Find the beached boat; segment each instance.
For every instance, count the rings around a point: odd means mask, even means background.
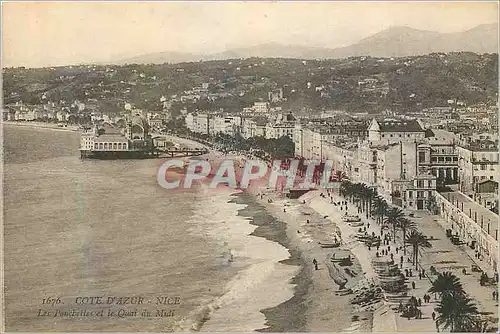
[[[360,222],[361,220],[361,218],[359,216],[355,215],[344,215],[342,218],[343,221],[346,222],[351,223],[356,222]]]
[[[342,244],[338,241],[336,240],[333,242],[329,242],[323,241],[317,242],[319,243],[321,248],[335,248],[340,246]]]

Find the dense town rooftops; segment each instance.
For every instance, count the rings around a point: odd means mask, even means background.
[[[463,143],[459,145],[461,147],[467,149],[471,151],[498,151],[498,140],[494,141],[488,140],[476,140],[469,143]]]
[[[380,132],[421,132],[425,131],[417,120],[390,120],[388,121],[377,121],[379,126]]]

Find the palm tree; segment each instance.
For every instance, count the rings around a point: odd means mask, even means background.
[[[366,213],[367,213],[367,219],[369,214],[371,215],[372,211],[372,208],[374,204],[374,202],[377,197],[377,193],[375,189],[371,188],[369,188],[366,196],[368,205]]]
[[[418,264],[418,254],[419,248],[431,248],[432,246],[430,242],[428,241],[427,237],[420,232],[416,231],[412,231],[408,236],[405,241],[409,244],[412,245],[413,249],[413,264],[415,264],[415,268],[417,268]]]
[[[447,271],[448,272],[439,273],[436,279],[432,283],[432,285],[428,291],[428,292],[433,293],[438,293],[441,297],[448,294],[452,294],[465,293],[459,278],[451,272]]]
[[[394,243],[396,240],[396,229],[399,227],[401,218],[404,218],[404,214],[402,210],[398,208],[393,208],[387,212],[387,217],[384,221],[384,224],[386,224],[393,227],[393,233]]]
[[[478,313],[477,307],[472,301],[472,299],[461,293],[454,294],[447,294],[443,296],[435,310],[438,312],[437,323],[439,325],[444,325],[443,328],[446,329],[450,328],[450,332],[466,332],[477,323]]]
[[[337,183],[338,182],[342,182],[343,180],[347,175],[342,171],[336,171],[334,175],[334,177]]]
[[[380,225],[382,223],[386,214],[388,210],[388,205],[386,201],[381,197],[380,196],[376,196],[373,203],[374,207],[373,214],[377,216],[377,221]]]
[[[417,230],[416,225],[413,221],[404,217],[403,217],[399,219],[399,223],[398,227],[401,229],[403,238],[403,250],[405,256],[406,254],[406,238],[407,232],[415,231]]]
[[[340,191],[341,189],[341,195],[347,199],[351,200],[352,199],[353,191],[353,185],[350,181],[346,180],[344,180],[341,185]]]

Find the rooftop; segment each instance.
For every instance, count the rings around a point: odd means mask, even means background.
[[[124,136],[113,134],[105,134],[95,137],[94,141],[97,142],[128,142],[127,138],[124,137]]]
[[[378,122],[380,130],[380,132],[423,132],[425,131],[419,123],[418,121],[414,120],[396,120],[392,121],[388,121]]]

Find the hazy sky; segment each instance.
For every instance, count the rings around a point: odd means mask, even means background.
[[[268,42],[326,47],[331,48],[348,45],[390,26],[403,25],[415,28],[445,32],[463,31],[481,24],[498,22],[498,2],[429,2],[425,3],[363,2],[317,2],[313,3],[297,2],[202,2],[44,2],[33,3],[15,2],[2,2],[2,56],[3,66],[23,66],[32,67],[70,64],[118,59],[152,52],[171,51],[202,53],[220,52],[230,48],[255,45]]]

